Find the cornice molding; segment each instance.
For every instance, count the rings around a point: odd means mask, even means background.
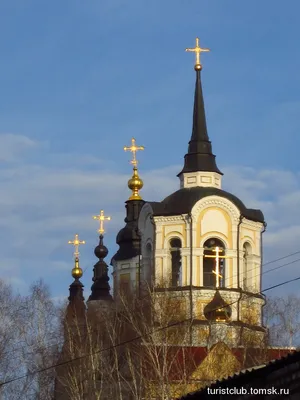
[[[182,214],[184,215],[168,216],[162,216],[154,217],[154,222],[157,223],[157,227],[158,226],[162,225],[167,222],[173,224],[178,224],[179,221],[182,225],[182,223],[186,223],[186,215],[188,214]]]
[[[241,226],[247,228],[247,226],[251,227],[252,228],[256,228],[256,230],[261,231],[262,227],[263,229],[263,224],[259,222],[248,220],[250,219],[243,218]]]

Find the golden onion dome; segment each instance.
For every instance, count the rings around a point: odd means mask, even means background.
[[[77,256],[75,259],[75,265],[73,269],[72,270],[72,277],[75,279],[80,279],[82,277],[83,273],[83,272],[79,265],[79,259]]]
[[[128,185],[129,189],[132,190],[132,194],[129,199],[130,200],[140,200],[142,199],[139,193],[139,190],[142,189],[143,185],[143,181],[142,180],[139,176],[138,173],[137,168],[135,165],[133,169],[133,174],[131,178],[130,180],[129,178]]]

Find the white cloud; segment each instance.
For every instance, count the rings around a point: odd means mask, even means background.
[[[6,162],[17,161],[20,156],[26,151],[37,147],[37,142],[23,135],[20,135],[8,133],[0,134],[0,162]]]
[[[298,211],[298,206],[300,198],[300,177],[298,173],[294,173],[290,171],[256,169],[237,166],[226,168],[225,174],[224,185],[226,189],[239,196],[245,203],[247,207],[255,207],[259,208],[264,212],[266,220],[268,224],[268,232],[265,236],[267,241],[271,244],[271,233],[273,238],[274,235],[287,230],[291,232],[291,228],[300,225],[300,215]]]
[[[259,208],[263,211],[267,225],[267,229],[263,236],[264,252],[264,262],[271,261],[286,255],[294,253],[300,250],[300,215],[299,211],[300,189],[300,178],[299,173],[290,171],[246,168],[239,166],[224,168],[225,176],[224,181],[226,189],[235,194],[243,200],[247,207]],[[263,276],[263,281],[264,287],[268,287],[295,277],[300,275],[300,261],[298,261]],[[266,266],[263,271],[285,264],[298,259],[299,255],[296,254],[284,260],[273,263]],[[290,291],[298,290],[296,285],[290,284],[276,289],[276,294],[280,295]]]

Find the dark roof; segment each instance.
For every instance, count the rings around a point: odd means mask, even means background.
[[[284,356],[271,361],[268,364],[255,367],[244,370],[232,376],[225,378],[220,381],[219,380],[209,386],[210,389],[219,388],[229,388],[234,387],[238,388],[254,382],[255,379],[260,379],[260,384],[263,384],[262,379],[266,380],[269,375],[274,372],[284,368],[289,365],[296,363],[300,363],[300,351],[295,351],[280,349],[283,350]],[[205,399],[211,398],[211,395],[208,395],[207,387],[195,392],[182,397],[180,399],[192,399],[196,400]],[[272,348],[269,351],[272,356]],[[278,353],[279,349],[274,351]],[[277,358],[279,354],[275,354]],[[296,376],[294,379],[298,380]],[[290,354],[286,354],[287,351]]]
[[[195,204],[201,199],[208,196],[217,196],[228,199],[230,201],[238,208],[243,216],[253,221],[264,223],[264,214],[259,210],[246,208],[246,207],[242,201],[232,194],[221,189],[210,187],[194,187],[190,188],[185,188],[178,190],[167,197],[161,202],[149,202],[153,210],[154,216],[162,216],[186,214],[190,212]]]
[[[185,155],[184,166],[182,170],[178,175],[179,176],[183,173],[188,172],[205,171],[223,174],[218,168],[216,164],[215,157],[212,152],[212,146],[208,136],[206,122],[204,104],[201,81],[200,72],[198,69],[196,72],[196,78],[194,102],[193,123],[192,133],[188,148],[188,153]]]

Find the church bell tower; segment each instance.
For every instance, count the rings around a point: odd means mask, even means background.
[[[247,208],[241,200],[234,195],[222,189],[222,174],[217,165],[211,142],[208,136],[201,79],[202,65],[200,61],[200,54],[210,49],[201,48],[197,37],[195,47],[185,50],[196,54],[196,61],[194,67],[196,75],[192,130],[187,152],[184,158],[184,166],[178,175],[180,182],[180,188],[160,202],[145,202],[142,206],[138,219],[138,227],[141,237],[140,247],[141,267],[141,274],[146,280],[153,276],[153,284],[157,293],[180,299],[186,318],[190,318],[193,323],[191,338],[192,345],[205,345],[206,336],[214,330],[223,332],[224,340],[237,345],[241,343],[241,332],[246,332],[256,338],[263,337],[266,331],[262,324],[262,308],[265,301],[261,290],[262,236],[266,226],[262,211]]]

